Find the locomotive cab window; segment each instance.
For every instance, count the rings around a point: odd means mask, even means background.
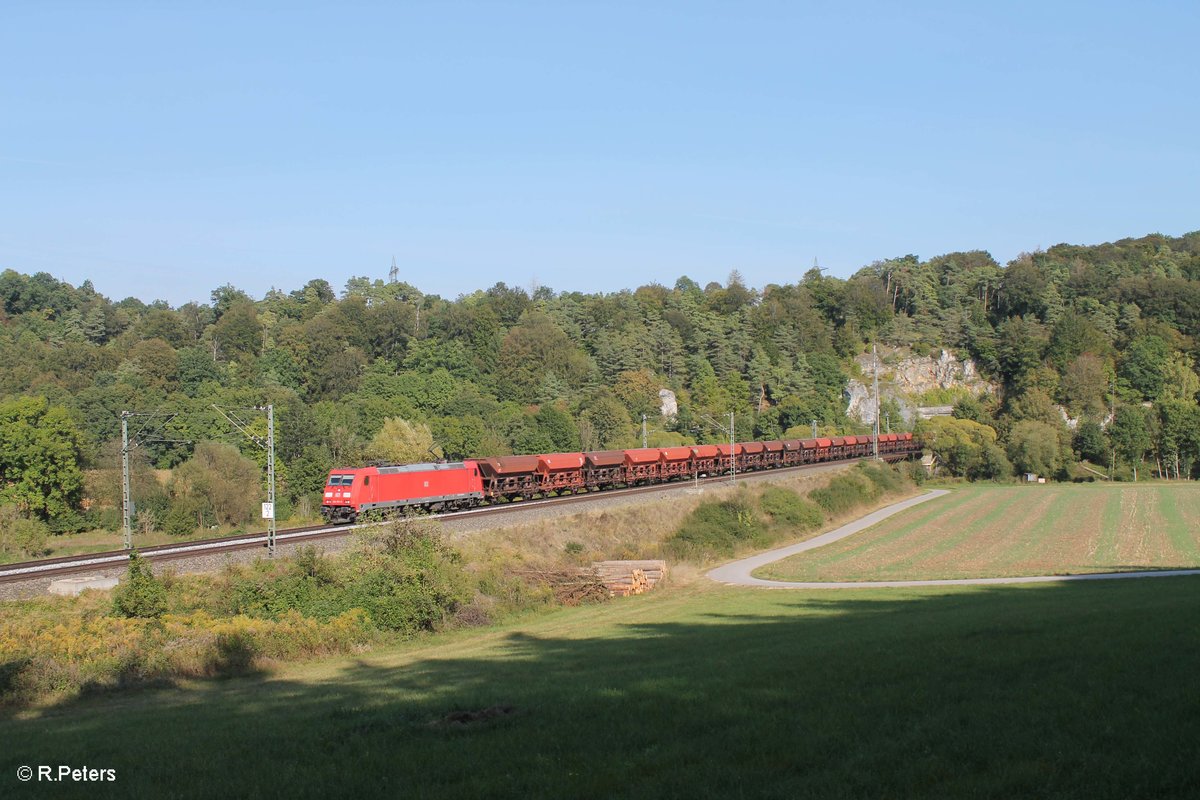
[[[370,483],[370,477],[369,475],[364,477],[363,484],[364,487],[369,485]]]

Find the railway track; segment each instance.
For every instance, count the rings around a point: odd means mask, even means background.
[[[730,482],[728,474],[701,478],[697,481],[679,481],[618,489],[613,489],[491,505],[466,510],[429,515],[425,518],[433,519],[496,516],[517,513],[541,506],[581,503],[602,499],[673,491],[697,485]],[[0,584],[15,583],[118,567],[129,558],[129,551],[118,550],[44,559],[0,566]],[[266,548],[267,536],[264,532],[154,546],[137,549],[141,556],[156,563],[192,558],[197,556]],[[381,524],[377,521],[347,525],[319,525],[281,530],[276,533],[276,544],[292,544],[344,536],[355,530]],[[847,464],[870,459],[854,458],[744,473],[738,479],[785,474],[838,464]],[[904,456],[898,454],[887,461],[903,460]]]

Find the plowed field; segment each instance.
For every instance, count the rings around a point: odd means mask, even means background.
[[[1200,484],[1098,485],[972,486],[901,513],[868,530],[825,547],[773,564],[757,572],[757,577],[805,581],[904,580],[1071,574],[1200,566]]]

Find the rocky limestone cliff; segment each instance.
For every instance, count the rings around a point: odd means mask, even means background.
[[[919,396],[930,391],[957,389],[964,390],[976,396],[989,392],[996,393],[999,387],[983,379],[971,359],[960,360],[952,353],[942,349],[937,358],[913,355],[904,351],[881,351],[879,358],[879,388],[881,401],[894,400],[899,406],[905,421],[910,423],[923,412],[916,402]],[[862,379],[850,379],[846,389],[847,415],[868,424],[875,422],[875,399],[872,392],[873,372],[873,361],[871,353],[859,355],[856,360],[862,371]],[[941,413],[945,408],[939,408],[935,413]]]
[[[675,393],[669,389],[664,388],[659,391],[660,409],[660,413],[663,418],[674,419],[678,413],[678,403]]]

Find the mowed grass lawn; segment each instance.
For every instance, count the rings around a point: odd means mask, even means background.
[[[1151,569],[1200,567],[1200,483],[1169,484],[971,486],[955,489],[951,494],[900,513],[871,528],[830,545],[769,565],[756,572],[757,577],[802,581],[848,581],[963,578],[1073,574]]]
[[[708,798],[1055,797],[1099,798],[1192,797],[1200,781],[1200,669],[1200,579],[1184,577],[1105,583],[885,591],[792,592],[726,588],[703,581],[594,607],[564,610],[496,629],[456,634],[364,655],[282,667],[275,674],[108,695],[0,721],[0,797]],[[21,784],[15,776],[20,764],[115,768],[117,783]],[[500,706],[514,711],[473,722],[447,723],[448,714]]]

